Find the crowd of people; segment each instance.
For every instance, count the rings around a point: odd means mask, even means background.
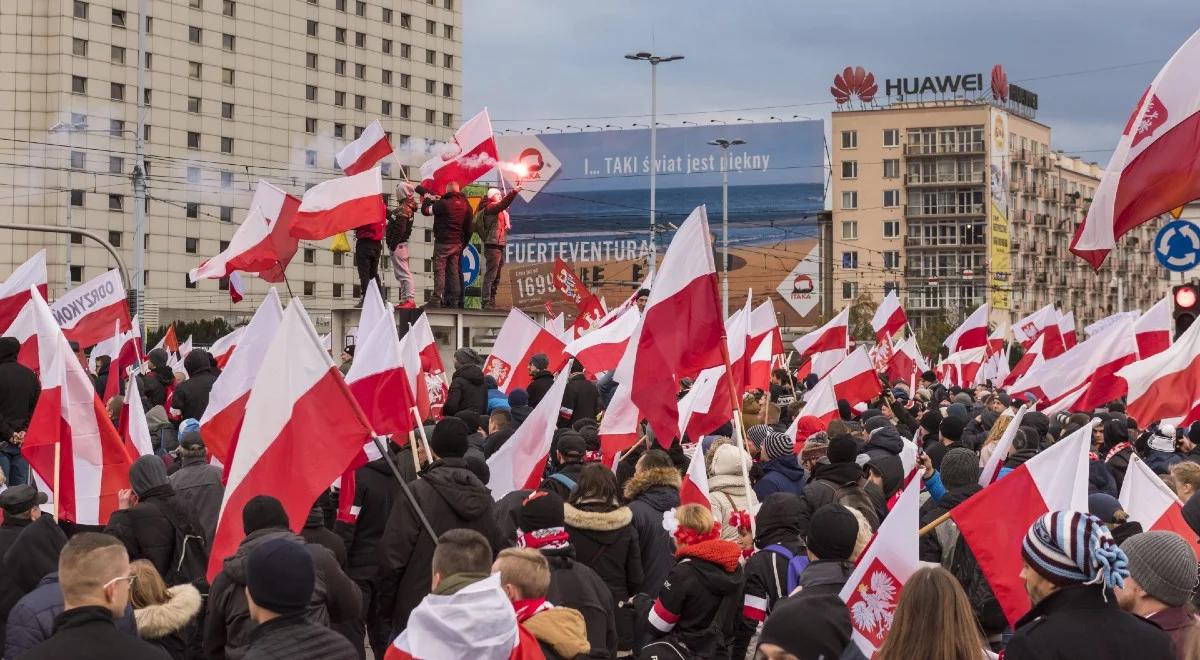
[[[0,645],[4,658],[246,658],[369,658],[858,658],[850,611],[839,595],[911,472],[921,481],[920,525],[933,523],[980,491],[979,474],[1020,407],[999,388],[946,388],[928,371],[915,388],[882,379],[879,398],[855,409],[846,404],[825,428],[797,418],[813,378],[795,384],[787,371],[775,371],[769,391],[747,393],[739,413],[747,429],[740,439],[732,420],[708,436],[660,442],[648,431],[610,467],[603,464],[598,422],[618,385],[605,376],[594,382],[576,361],[540,484],[493,498],[487,460],[511,440],[554,381],[546,355],[532,356],[529,387],[504,393],[480,369],[480,355],[459,349],[443,417],[426,423],[427,448],[390,443],[387,455],[357,469],[350,516],[337,516],[338,492],[322,493],[305,521],[290,520],[280,501],[268,495],[252,498],[239,513],[245,538],[211,581],[205,571],[224,492],[220,468],[210,464],[198,423],[219,370],[205,350],[193,350],[184,361],[186,379],[171,372],[163,353],[151,351],[147,373],[137,376],[149,419],[157,420],[153,453],[134,462],[117,510],[101,529],[61,523],[42,510],[47,500],[21,468],[20,446],[37,400],[37,379],[16,362],[10,339],[0,339],[0,429],[4,434],[0,537]],[[920,538],[921,568],[905,582],[877,658],[981,658],[1199,658],[1197,541],[1200,531],[1200,423],[1186,429],[1133,419],[1114,401],[1095,412],[1050,416],[1030,410],[1021,417],[999,478],[1094,420],[1087,511],[1052,511],[1034,521],[1017,552],[1032,609],[1014,624],[1008,620],[970,548],[953,523],[942,524]],[[1190,535],[1141,529],[1116,499],[1133,455],[1140,456],[1182,503]],[[685,473],[692,461],[704,462],[710,506],[680,503]]]

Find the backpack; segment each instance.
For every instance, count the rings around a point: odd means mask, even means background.
[[[172,503],[162,503],[168,510],[167,517],[172,527],[174,538],[171,562],[163,576],[164,582],[169,586],[187,583],[197,587],[203,594],[208,592],[207,573],[209,558],[209,551],[204,534],[194,527],[186,513]]]
[[[809,564],[809,558],[805,555],[796,555],[784,546],[780,544],[773,544],[762,548],[762,550],[772,552],[784,558],[788,565],[787,573],[786,590],[779,594],[780,598],[786,597],[795,591],[799,583],[800,575]]]
[[[724,648],[725,654],[733,636],[728,634],[731,627],[736,627],[734,619],[741,602],[741,590],[734,590],[724,597],[710,622],[703,632],[687,635],[693,639],[693,646],[689,647],[687,640],[677,629],[644,645],[636,657],[640,660],[700,660],[717,657]],[[638,618],[645,618],[655,599],[644,599],[644,604],[639,603]]]
[[[834,484],[832,502],[853,509],[862,514],[870,525],[872,530],[877,530],[880,523],[874,504],[863,488],[857,484]]]
[[[569,491],[574,492],[577,486],[576,482],[568,476],[559,472],[550,474],[548,478],[556,481],[568,488]]]

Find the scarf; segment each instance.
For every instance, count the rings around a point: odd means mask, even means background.
[[[675,553],[677,559],[691,558],[703,560],[720,566],[727,572],[733,572],[738,566],[742,554],[741,549],[736,543],[716,538],[689,545],[678,547]]]
[[[518,623],[522,623],[534,615],[544,610],[552,608],[545,597],[538,598],[522,599],[512,601],[512,605],[516,613]]]
[[[721,527],[719,523],[715,523],[708,533],[702,533],[680,525],[675,528],[673,535],[678,545],[682,546],[699,544],[711,540],[719,538]]]
[[[564,527],[559,526],[526,532],[518,530],[517,547],[535,549],[561,549],[567,547],[569,543],[569,535]]]

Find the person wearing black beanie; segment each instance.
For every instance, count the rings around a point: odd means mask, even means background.
[[[435,425],[430,442],[430,446],[436,458],[442,459],[451,458],[462,458],[466,453],[469,447],[469,440],[470,430],[466,422],[456,417],[445,417]]]
[[[806,594],[802,592],[796,596],[786,599],[767,617],[759,637],[756,657],[768,660],[782,660],[794,658],[801,660],[829,659],[842,657],[845,650],[851,643],[851,627],[848,608],[836,594]]]
[[[802,539],[810,530],[810,520],[814,513],[826,505],[838,502],[849,504],[864,516],[873,531],[878,525],[880,520],[874,503],[862,484],[863,472],[856,460],[860,447],[851,435],[842,434],[833,437],[829,442],[825,459],[814,464],[811,477],[801,496],[801,507],[796,519]]]
[[[802,593],[832,595],[836,596],[847,581],[854,567],[852,557],[859,535],[859,518],[846,507],[840,504],[832,503],[823,506],[812,515],[805,539],[807,554],[811,562],[801,575],[799,587]]]
[[[941,420],[937,437],[929,439],[924,448],[926,453],[930,458],[935,470],[940,469],[943,458],[950,449],[962,446],[960,440],[967,421],[958,416],[949,416]]]
[[[745,563],[744,603],[740,624],[735,631],[730,658],[743,658],[756,627],[778,603],[789,595],[789,565],[797,561],[806,562],[807,558],[800,536],[798,519],[802,508],[800,497],[788,492],[775,492],[763,500],[755,517],[756,533],[754,544],[757,550]]]

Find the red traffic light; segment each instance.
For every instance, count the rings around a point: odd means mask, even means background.
[[[1174,301],[1177,308],[1188,309],[1192,308],[1196,305],[1198,300],[1197,291],[1194,287],[1185,285],[1176,288],[1174,294]]]

